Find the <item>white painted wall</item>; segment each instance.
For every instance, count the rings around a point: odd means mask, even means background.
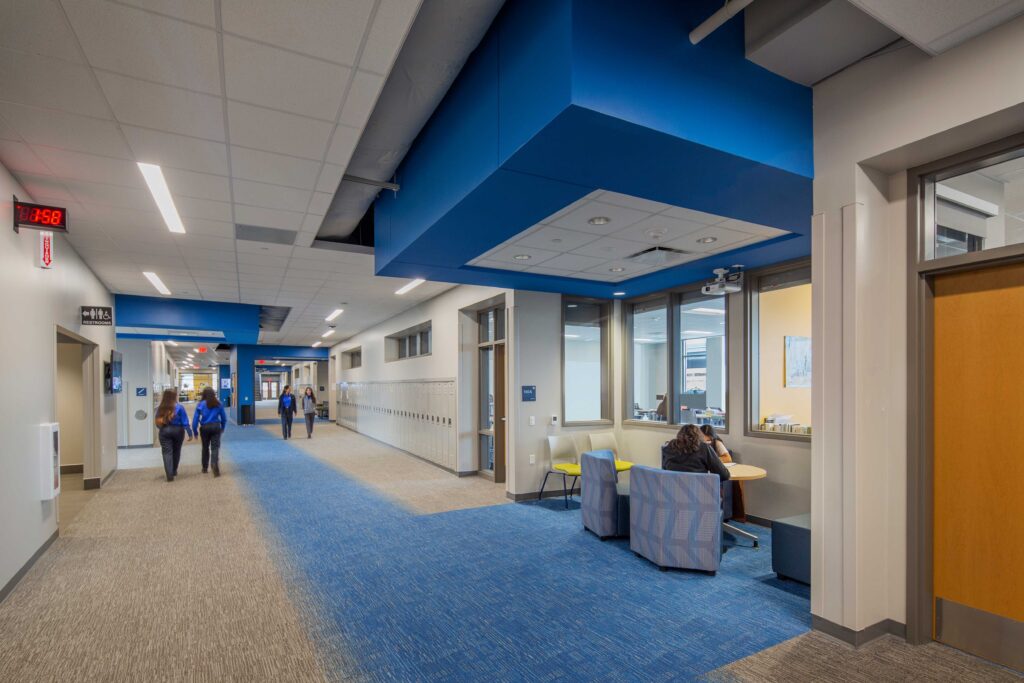
[[[38,500],[38,424],[56,421],[56,325],[60,326],[97,344],[99,357],[108,359],[114,343],[113,327],[80,326],[80,305],[112,305],[112,296],[76,254],[67,240],[59,235],[55,239],[55,267],[46,271],[36,267],[37,233],[27,229],[15,235],[7,217],[0,232],[0,308],[0,318],[13,326],[0,336],[0,355],[9,360],[6,380],[17,391],[6,395],[0,415],[0,433],[4,434],[0,452],[0,521],[0,586],[5,585],[57,529],[55,503]],[[116,467],[116,423],[114,398],[104,395],[100,401],[100,454],[95,461],[85,463],[85,477],[103,477]],[[9,198],[13,195],[30,202],[33,198],[0,166],[0,195],[5,203],[0,208],[0,216],[11,216]],[[101,392],[103,376],[96,378]]]
[[[82,346],[77,343],[57,343],[57,379],[56,400],[57,420],[60,424],[60,465],[83,465],[84,429],[84,413],[82,404],[83,388],[83,367]]]
[[[857,631],[885,619],[906,621],[906,492],[907,397],[906,310],[906,169],[1018,132],[1024,119],[1024,18],[1019,18],[937,57],[929,57],[911,46],[869,59],[819,84],[814,90],[815,181],[814,186],[814,433],[812,451],[813,527],[812,534],[812,613]]]
[[[156,442],[156,433],[154,425],[154,404],[159,402],[161,388],[159,388],[153,373],[157,362],[155,347],[160,346],[149,340],[137,339],[118,339],[117,349],[122,353],[123,391],[116,397],[118,418],[118,447],[134,447],[153,446]],[[145,389],[146,396],[137,396],[137,389]]]

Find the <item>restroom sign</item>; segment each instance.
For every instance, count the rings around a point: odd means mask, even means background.
[[[45,269],[49,269],[53,266],[54,249],[53,242],[54,244],[53,233],[49,231],[41,231],[39,234],[39,267]]]
[[[81,325],[104,326],[111,326],[113,318],[111,307],[93,306],[81,306]]]

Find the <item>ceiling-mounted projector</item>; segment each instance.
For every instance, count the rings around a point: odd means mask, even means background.
[[[743,287],[743,278],[742,265],[734,265],[729,268],[719,268],[714,270],[716,278],[705,283],[701,290],[704,295],[719,296],[723,296],[728,294],[741,292]]]

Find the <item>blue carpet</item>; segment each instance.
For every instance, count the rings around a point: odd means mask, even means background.
[[[631,554],[627,540],[602,542],[582,529],[578,504],[566,511],[561,499],[472,509],[429,515],[415,515],[290,444],[259,429],[233,429],[224,442],[233,472],[248,490],[301,586],[294,587],[296,603],[316,613],[315,641],[328,662],[344,662],[345,674],[380,681],[508,681],[612,680],[685,681],[809,630],[808,588],[778,581],[770,569],[770,531],[757,527],[763,549],[731,546],[716,577],[685,571],[660,572],[654,565]]]

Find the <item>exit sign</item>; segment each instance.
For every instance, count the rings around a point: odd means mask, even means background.
[[[198,348],[198,352],[201,353],[206,353],[207,351],[207,347],[203,346],[199,346]]]

